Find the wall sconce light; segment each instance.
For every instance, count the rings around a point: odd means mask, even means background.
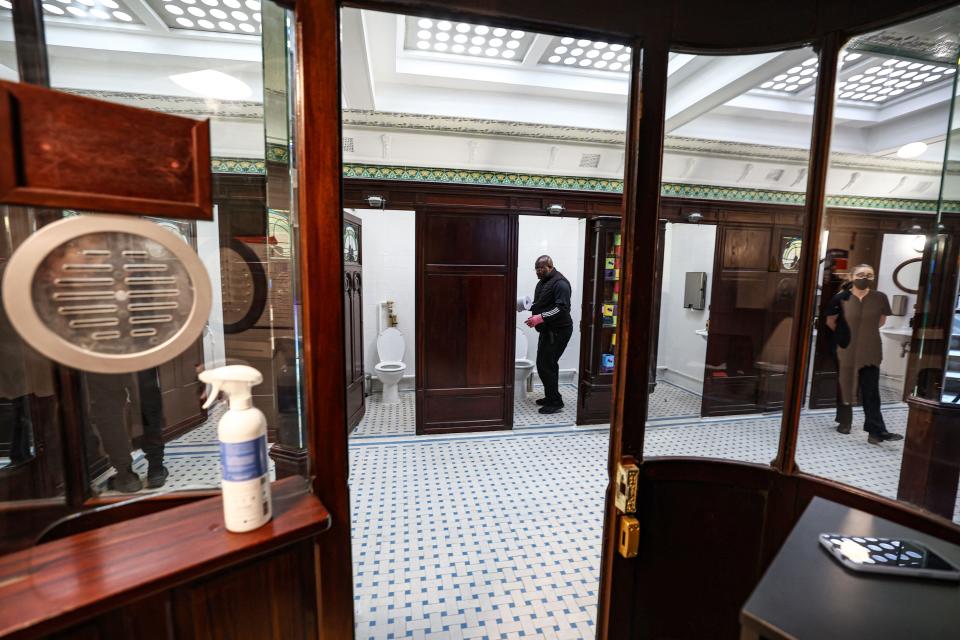
[[[383,209],[385,205],[386,201],[382,196],[376,195],[371,195],[366,198],[368,205],[372,208],[376,208]]]
[[[547,213],[551,215],[560,215],[565,211],[565,207],[561,204],[551,204],[546,207]]]
[[[703,214],[699,212],[690,212],[686,217],[688,222],[695,223],[700,222],[703,218]]]

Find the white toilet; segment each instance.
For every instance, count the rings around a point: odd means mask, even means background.
[[[529,379],[532,374],[535,363],[527,359],[528,351],[528,341],[526,335],[518,326],[516,329],[515,354],[515,380],[514,384],[515,400],[526,400],[527,384]]]
[[[405,344],[402,332],[393,327],[389,327],[380,333],[377,340],[377,351],[380,362],[375,365],[375,372],[382,385],[382,402],[390,404],[399,402],[399,385],[407,366],[402,362],[405,350]]]

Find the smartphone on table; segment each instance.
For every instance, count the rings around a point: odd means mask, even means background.
[[[820,544],[845,567],[855,571],[891,575],[929,578],[960,582],[960,570],[952,563],[923,543],[909,539],[872,537],[830,533],[823,533],[819,535]]]

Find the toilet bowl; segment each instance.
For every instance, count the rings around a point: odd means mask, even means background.
[[[527,359],[528,351],[528,341],[526,336],[518,326],[516,330],[515,355],[515,375],[514,388],[515,400],[526,400],[527,384],[532,374],[535,363]]]
[[[377,351],[380,362],[375,365],[375,372],[382,385],[382,402],[390,404],[399,402],[399,384],[407,367],[402,360],[404,355],[405,345],[403,334],[397,328],[391,327],[381,332],[377,340]]]

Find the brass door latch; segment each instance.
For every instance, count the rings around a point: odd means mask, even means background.
[[[632,558],[638,555],[640,531],[639,521],[633,516],[622,515],[619,519],[619,526],[618,549],[620,554],[625,558]]]
[[[632,463],[626,463],[620,462],[617,467],[615,505],[618,511],[623,514],[636,513],[639,473],[639,469],[637,465]]]

